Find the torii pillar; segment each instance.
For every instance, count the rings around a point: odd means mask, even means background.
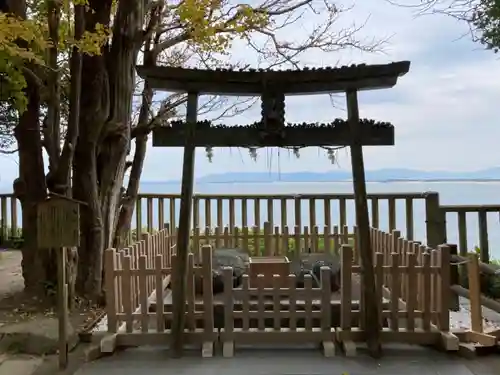
[[[184,341],[184,331],[186,306],[185,301],[187,278],[185,271],[187,268],[187,262],[190,238],[193,189],[194,182],[195,156],[196,147],[194,141],[196,128],[199,93],[189,92],[187,100],[187,107],[185,136],[185,140],[181,188],[181,199],[180,208],[179,225],[176,249],[176,260],[177,264],[171,266],[177,270],[173,273],[172,286],[173,317],[172,322],[172,353],[174,357],[181,357],[183,353]]]

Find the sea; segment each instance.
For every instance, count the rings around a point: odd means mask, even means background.
[[[480,182],[442,182],[417,181],[413,182],[367,182],[367,193],[411,193],[438,192],[440,197],[440,203],[447,205],[487,205],[496,204],[500,205],[500,182],[496,181]],[[282,182],[246,183],[218,183],[196,184],[194,190],[197,194],[261,194],[265,195],[278,194],[298,195],[303,194],[324,194],[353,193],[353,187],[352,182]],[[492,258],[500,259],[500,213],[488,213],[489,250]],[[425,241],[425,209],[422,200],[414,202],[414,239]],[[153,193],[178,194],[181,186],[177,183],[143,182],[140,189],[142,193]],[[467,217],[467,231],[468,247],[472,250],[479,245],[477,214],[469,213]],[[458,219],[456,214],[447,214],[447,239],[449,243],[458,243]],[[396,226],[405,234],[406,219],[405,204],[402,200],[396,207]],[[387,205],[381,202],[379,206],[380,229],[388,229],[388,214]],[[347,205],[347,225],[355,225],[354,202]],[[318,201],[316,223],[320,228],[324,223],[322,204]],[[288,210],[287,225],[293,227],[294,223],[293,202],[289,202]],[[338,224],[339,220],[338,209],[333,203],[331,209],[332,225]],[[278,201],[274,206],[273,220],[275,225],[281,225]],[[309,211],[307,206],[302,206],[302,225],[307,225],[309,221]],[[261,223],[267,219],[267,203],[261,202]],[[236,225],[241,225],[241,206],[236,203]],[[224,225],[228,224],[227,205],[223,213]],[[200,220],[203,224],[204,208],[200,206]],[[253,210],[249,205],[247,214],[253,216]],[[250,226],[253,221],[249,215],[248,222]],[[212,223],[216,222],[215,213],[212,218]],[[211,210],[215,210],[214,204]]]
[[[500,205],[500,181],[471,182],[469,181],[455,182],[414,181],[416,182],[367,182],[367,193],[410,193],[439,192],[441,205]],[[240,195],[251,194],[288,194],[292,195],[353,193],[352,182],[282,182],[248,183],[229,182],[225,183],[210,183],[196,184],[194,188],[195,194],[236,194]],[[488,213],[489,250],[492,258],[500,259],[500,213]],[[180,183],[142,182],[140,188],[140,193],[159,194],[180,194]],[[414,202],[414,239],[425,242],[425,211],[423,200]],[[477,214],[469,213],[467,217],[467,237],[469,251],[479,246]],[[458,243],[458,219],[456,214],[447,214],[447,239],[449,243]],[[405,202],[401,201],[396,206],[396,226],[405,236],[406,221]],[[379,207],[380,229],[387,230],[389,226],[387,204],[381,201]],[[295,224],[294,203],[288,201],[286,225],[293,229]],[[320,200],[316,207],[316,224],[320,230],[324,223],[324,209]],[[354,201],[347,204],[347,225],[355,226]],[[339,224],[339,206],[332,202],[331,207],[331,225]],[[273,209],[273,225],[281,225],[281,218],[279,202],[275,202]],[[304,202],[301,209],[302,217],[302,225],[310,225],[308,203]],[[251,227],[254,223],[252,202],[247,205],[247,223]],[[262,200],[260,223],[267,221],[267,203]],[[235,202],[236,225],[241,225],[241,203]],[[226,202],[223,208],[223,225],[229,225],[229,208]],[[204,205],[201,201],[199,213],[201,226],[205,226]],[[158,227],[158,213],[156,203],[153,207],[153,226]],[[217,222],[216,205],[212,204],[212,225]],[[146,226],[146,202],[143,202],[142,225]],[[168,220],[169,206],[165,201],[164,219]],[[175,220],[178,226],[178,216],[179,202],[175,205],[177,213]],[[7,186],[5,189],[0,188],[1,193],[11,193]],[[131,226],[135,227],[135,217]],[[18,226],[22,225],[18,217]]]

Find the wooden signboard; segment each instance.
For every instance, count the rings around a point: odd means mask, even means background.
[[[68,301],[68,289],[66,271],[67,256],[66,252],[68,247],[77,247],[80,243],[79,210],[80,202],[74,200],[63,196],[55,195],[51,195],[48,199],[38,204],[37,211],[37,240],[39,248],[44,249],[57,249],[58,287],[58,309],[59,331],[59,368],[62,370],[67,368],[68,362],[68,322],[69,318]]]
[[[39,203],[37,213],[38,235],[38,246],[41,248],[49,248],[70,247],[79,246],[80,242],[79,213],[79,207],[80,203],[67,198],[59,197],[52,197],[45,201]]]

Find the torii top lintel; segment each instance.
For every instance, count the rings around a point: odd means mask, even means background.
[[[410,61],[401,61],[387,64],[375,65],[355,65],[336,68],[307,68],[299,70],[284,70],[280,71],[256,69],[244,70],[236,70],[220,69],[214,70],[188,69],[177,67],[155,67],[137,66],[137,72],[142,78],[147,79],[153,88],[167,91],[180,92],[194,92],[202,94],[245,95],[257,96],[271,88],[278,89],[282,94],[297,95],[344,92],[351,90],[368,90],[388,88],[395,86],[399,77],[407,73],[410,67]]]

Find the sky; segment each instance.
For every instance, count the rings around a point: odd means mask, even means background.
[[[361,63],[386,63],[403,60],[411,60],[410,72],[401,78],[393,89],[364,92],[359,95],[361,116],[395,124],[396,146],[364,147],[365,169],[398,168],[411,168],[425,170],[469,171],[499,166],[500,157],[500,128],[496,122],[500,95],[500,62],[496,55],[470,40],[467,25],[445,16],[433,15],[416,17],[411,9],[395,6],[383,0],[359,0],[349,13],[342,16],[339,26],[366,23],[360,33],[360,38],[388,39],[381,53],[372,54],[349,51],[328,54],[312,52],[303,58],[303,65],[330,65]],[[228,172],[280,172],[309,171],[320,172],[335,169],[350,169],[350,158],[347,150],[340,150],[336,166],[331,163],[323,150],[311,148],[301,150],[299,160],[286,150],[272,149],[259,149],[257,162],[251,160],[246,149],[215,149],[212,164],[207,160],[204,149],[197,150],[196,176]],[[345,98],[338,96],[333,107],[327,95],[288,98],[286,104],[288,122],[328,122],[337,117],[345,117]],[[148,148],[142,179],[146,181],[177,180],[181,178],[182,148]],[[17,177],[17,164],[14,156],[0,155],[0,184]],[[255,61],[255,57],[247,46],[236,43],[231,52],[231,59]],[[291,40],[303,36],[312,25],[312,20],[305,18],[286,33]],[[260,108],[256,107],[228,122],[246,124],[258,120]]]

